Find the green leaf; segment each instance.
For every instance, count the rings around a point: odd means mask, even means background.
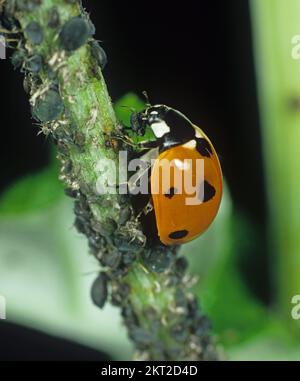
[[[252,296],[240,277],[236,268],[232,264],[228,264],[218,272],[215,272],[207,283],[205,288],[207,293],[202,299],[202,303],[206,313],[209,315],[213,322],[215,332],[220,335],[221,341],[224,345],[234,345],[237,343],[245,341],[256,335],[268,326],[271,322],[267,309]]]
[[[139,112],[145,109],[146,105],[136,94],[132,93],[128,93],[116,102],[114,106],[115,112],[118,119],[124,126],[129,128],[131,124],[130,122],[131,114],[134,112]],[[133,140],[133,143],[137,143],[143,141],[152,141],[156,139],[151,129],[152,128],[147,128],[144,136],[137,136],[132,130],[128,129],[126,132],[129,137]]]
[[[279,318],[275,315],[271,315],[268,310],[268,307],[262,304],[250,291],[240,273],[239,264],[243,256],[245,257],[249,251],[248,245],[251,245],[253,241],[257,240],[254,233],[253,227],[246,217],[238,213],[233,213],[231,219],[224,228],[224,231],[219,234],[218,240],[225,240],[224,234],[228,234],[227,245],[223,245],[223,257],[209,273],[206,277],[199,292],[204,310],[209,315],[213,322],[214,330],[219,336],[222,343],[226,346],[234,346],[240,343],[245,342],[255,337],[276,323]]]
[[[209,316],[213,323],[213,332],[218,335],[220,343],[227,347],[231,347],[255,337],[275,321],[275,317],[271,320],[268,310],[252,295],[240,274],[238,266],[239,259],[246,253],[244,242],[250,242],[254,239],[251,226],[247,220],[241,215],[233,212],[230,195],[225,184],[222,202],[218,215],[210,228],[198,239],[183,246],[181,250],[183,254],[188,256],[191,272],[200,277],[200,280],[195,288],[195,292],[199,297],[203,311]]]
[[[142,101],[136,94],[132,93],[128,93],[121,98],[115,103],[114,107],[117,117],[125,126],[129,127],[130,125],[130,117],[133,111],[138,112],[142,111],[145,107],[145,102]]]
[[[239,361],[297,361],[300,357],[300,350],[299,343],[296,338],[292,336],[290,332],[287,330],[282,321],[270,325],[261,333],[251,340],[231,348],[226,351],[230,360]]]

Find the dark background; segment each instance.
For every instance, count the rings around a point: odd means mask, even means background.
[[[255,228],[256,244],[240,263],[240,268],[246,279],[250,279],[249,288],[264,302],[269,302],[270,292],[266,286],[268,277],[265,232],[264,228],[266,215],[262,158],[256,94],[249,8],[248,0],[204,1],[187,1],[179,4],[169,1],[140,1],[120,2],[108,0],[85,0],[84,4],[97,28],[96,38],[100,40],[108,56],[108,64],[104,72],[111,96],[115,100],[131,90],[139,94],[146,89],[152,103],[165,103],[185,113],[209,135],[219,153],[223,169],[236,210],[245,215]],[[12,68],[10,60],[0,61],[1,75],[1,130],[0,151],[1,163],[0,192],[23,175],[37,171],[47,165],[50,152],[50,142],[40,135],[31,118],[27,97],[23,89],[23,76]]]

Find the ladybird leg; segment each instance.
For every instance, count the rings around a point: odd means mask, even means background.
[[[146,181],[149,185],[149,181],[151,169],[151,164],[149,163],[145,163],[146,167],[140,168],[133,176],[128,182],[128,187],[131,194],[136,194],[136,192],[139,186],[139,182]]]
[[[136,164],[138,164],[139,168],[135,174],[129,179],[128,184],[129,189],[134,191],[137,187],[139,182],[143,181],[147,181],[149,187],[150,182],[151,168],[152,170],[153,160],[154,160],[158,157],[159,153],[158,147],[149,150],[140,157],[135,159],[140,161]]]
[[[157,147],[159,144],[158,140],[154,141],[146,141],[134,142],[134,140],[129,136],[128,131],[132,131],[132,128],[128,126],[122,125],[118,131],[116,132],[112,132],[111,135],[114,138],[121,141],[127,145],[137,149],[138,150],[149,150]]]
[[[148,150],[155,148],[156,148],[160,145],[159,144],[157,140],[153,141],[149,141],[141,142],[137,143],[140,148],[143,149],[150,149]]]
[[[154,209],[153,204],[151,198],[147,203],[142,211],[143,212],[145,216],[150,213],[153,212]]]
[[[144,155],[145,150],[147,152],[148,152],[158,148],[159,146],[158,142],[157,141],[133,142],[134,141],[130,138],[129,137],[130,141],[128,142],[129,141],[125,142],[136,150],[135,156],[139,156],[137,155],[140,154]]]
[[[117,140],[130,147],[136,147],[136,144],[129,135],[124,132],[124,127],[122,127],[122,128],[116,131],[114,131],[110,133],[110,137]],[[126,127],[127,130],[131,129],[128,127]]]

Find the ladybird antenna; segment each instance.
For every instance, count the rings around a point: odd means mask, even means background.
[[[135,113],[136,111],[136,109],[135,108],[124,105],[120,106],[120,107],[128,109],[132,112]]]
[[[151,101],[150,103],[149,97],[147,91],[143,91],[142,93],[146,101],[146,106],[149,107],[151,106]]]
[[[99,270],[92,270],[92,271],[81,273],[81,276],[87,276],[97,273],[99,273]]]

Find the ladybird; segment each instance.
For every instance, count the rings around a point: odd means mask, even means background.
[[[155,136],[156,140],[143,143],[145,148],[151,148],[156,149],[157,155],[150,171],[151,199],[154,211],[157,231],[160,241],[166,245],[175,245],[185,243],[194,239],[204,232],[216,217],[222,199],[222,171],[217,154],[211,142],[204,132],[179,111],[165,105],[147,105],[146,109],[138,113],[133,113],[131,119],[131,128],[140,135],[145,134],[146,128],[150,126]],[[195,191],[194,198],[199,202],[186,202],[191,196],[184,186],[183,182],[189,175]],[[164,181],[164,165],[165,161],[174,163],[173,168],[170,172],[169,181]],[[203,171],[196,171],[198,159],[202,159]]]

